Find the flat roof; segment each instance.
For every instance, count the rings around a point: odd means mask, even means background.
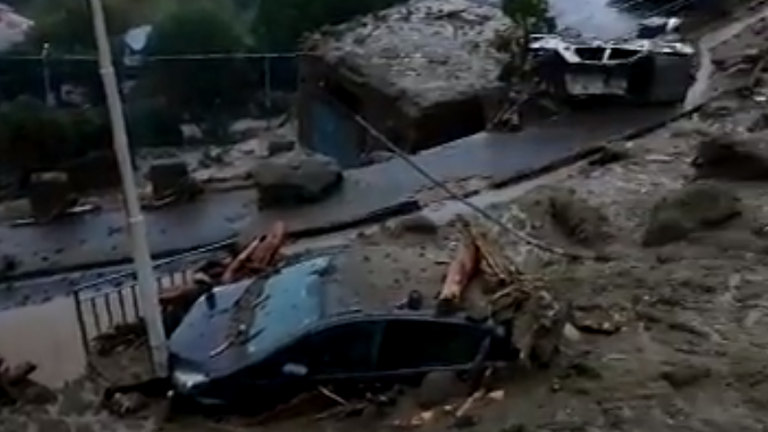
[[[418,111],[439,103],[457,100],[500,87],[496,78],[508,55],[494,50],[492,41],[497,33],[509,25],[510,21],[496,8],[465,0],[416,0],[323,31],[312,38],[312,49],[330,64],[341,65],[386,93],[402,98],[406,110]]]

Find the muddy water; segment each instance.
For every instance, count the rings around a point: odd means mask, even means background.
[[[82,375],[85,371],[86,357],[81,345],[74,305],[71,297],[62,297],[46,303],[0,312],[0,354],[11,364],[23,361],[32,361],[40,367],[32,378],[48,386],[57,387]]]

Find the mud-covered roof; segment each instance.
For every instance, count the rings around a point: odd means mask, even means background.
[[[479,5],[465,0],[421,0],[410,2],[327,30],[311,39],[312,49],[330,63],[343,65],[349,71],[389,94],[402,98],[407,109],[418,110],[438,103],[456,100],[498,87],[496,77],[506,56],[492,48],[493,37],[510,23],[497,8]]]

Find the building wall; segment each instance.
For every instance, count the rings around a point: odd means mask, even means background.
[[[357,77],[346,68],[332,65],[315,56],[308,56],[301,60],[300,67],[299,104],[298,108],[299,124],[299,139],[311,147],[313,125],[311,107],[315,100],[332,101],[337,115],[348,119],[359,116],[403,150],[410,152],[420,151],[479,132],[484,128],[485,122],[483,106],[484,94],[433,106],[415,113],[407,113],[397,98],[373,87],[363,79]],[[369,134],[362,131],[357,138],[356,143],[360,153],[376,150],[386,150],[385,146]]]

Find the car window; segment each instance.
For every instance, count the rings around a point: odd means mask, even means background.
[[[340,325],[323,330],[311,336],[308,342],[308,354],[307,365],[312,375],[326,375],[367,372],[372,371],[381,324],[374,322],[360,322]]]
[[[289,363],[305,364],[308,357],[309,342],[306,338],[302,338],[287,346],[277,351],[265,358],[260,362],[248,368],[243,374],[247,379],[258,381],[269,380],[280,377],[284,366]]]
[[[381,371],[393,371],[405,369],[415,369],[429,367],[443,367],[465,365],[474,361],[479,351],[485,337],[485,332],[474,326],[458,323],[424,320],[394,320],[387,323],[385,327],[377,365],[377,369]]]

